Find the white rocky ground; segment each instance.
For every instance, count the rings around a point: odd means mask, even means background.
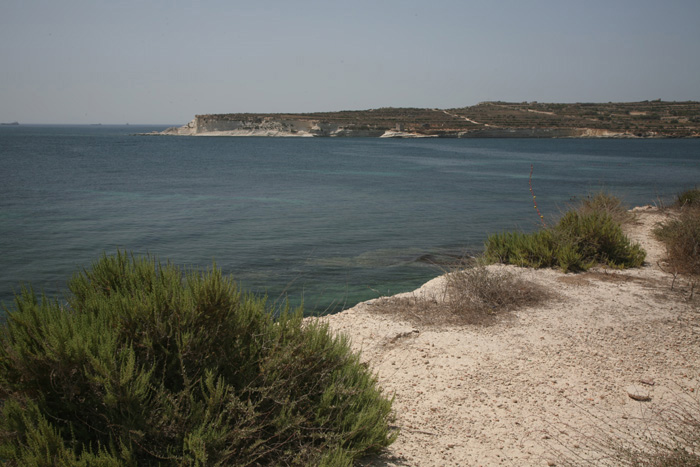
[[[500,266],[556,292],[556,297],[537,307],[522,309],[489,326],[418,327],[389,315],[372,313],[366,303],[327,318],[332,329],[349,334],[355,346],[378,375],[381,386],[395,397],[396,424],[401,430],[397,441],[381,456],[367,460],[364,465],[383,466],[559,465],[565,463],[599,465],[598,441],[609,435],[623,440],[652,427],[651,414],[682,397],[696,397],[700,386],[700,299],[690,300],[687,281],[662,270],[663,248],[651,235],[652,227],[669,215],[649,207],[636,209],[637,221],[627,229],[629,236],[647,250],[647,263],[643,268],[623,271],[599,269],[581,274],[565,274],[555,270],[537,270]],[[445,278],[437,278],[413,293],[440,296]]]

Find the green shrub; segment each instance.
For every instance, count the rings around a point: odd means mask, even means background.
[[[676,203],[678,207],[691,206],[696,206],[700,205],[700,188],[694,187],[696,188],[686,190],[677,195],[677,199]]]
[[[389,445],[396,435],[387,427],[391,417],[391,403],[376,386],[376,379],[351,351],[345,337],[333,337],[324,325],[303,322],[301,312],[282,311],[276,320],[262,299],[243,293],[215,267],[211,271],[185,273],[173,265],[120,253],[102,259],[70,281],[66,304],[53,301],[25,289],[17,298],[0,333],[0,400],[4,400],[0,422],[0,459],[8,465],[349,465],[354,459]]]
[[[700,275],[700,207],[690,205],[691,207],[683,209],[677,219],[673,219],[666,222],[654,230],[655,236],[665,244],[667,252],[667,260],[669,264],[676,272],[695,275]]]
[[[632,244],[624,234],[621,227],[610,214],[604,211],[594,210],[587,213],[571,210],[564,214],[556,226],[529,234],[515,232],[495,234],[488,237],[485,247],[485,258],[489,261],[537,268],[558,266],[566,272],[573,271],[584,271],[596,264],[601,263],[614,268],[625,268],[642,266],[645,258],[645,253],[638,244]]]
[[[530,234],[526,234],[519,232],[509,232],[490,235],[487,239],[485,257],[489,262],[499,262],[507,264],[514,264],[523,267],[529,267],[540,268],[553,266],[556,262],[554,251],[556,244],[551,231],[546,229]]]
[[[592,266],[592,262],[586,262],[582,253],[573,244],[567,243],[568,244],[561,245],[557,251],[557,261],[558,265],[563,271],[568,272],[568,271],[585,270]]]
[[[598,211],[594,211],[589,214],[583,214],[573,211],[569,211],[562,218],[555,228],[555,235],[558,239],[558,251],[566,245],[575,248],[582,258],[582,265],[584,270],[596,263],[602,263],[614,268],[623,268],[638,267],[642,265],[645,258],[645,253],[638,244],[632,244],[623,232],[620,224],[615,222],[610,214]]]

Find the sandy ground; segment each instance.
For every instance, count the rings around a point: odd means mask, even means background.
[[[688,282],[663,271],[663,247],[650,236],[652,227],[669,215],[647,207],[635,209],[637,221],[627,228],[628,235],[647,250],[647,262],[643,268],[624,271],[599,269],[580,274],[567,274],[554,270],[538,270],[501,266],[489,267],[506,268],[557,293],[547,304],[519,310],[488,326],[434,327],[421,328],[395,317],[373,313],[367,303],[326,318],[333,330],[346,333],[377,374],[382,387],[395,397],[396,426],[401,430],[397,441],[381,456],[367,460],[362,465],[381,466],[561,465],[565,463],[600,465],[597,441],[609,434],[622,439],[650,429],[652,413],[685,396],[695,397],[700,389],[700,299],[688,300]],[[412,294],[441,296],[444,278],[436,278]],[[638,401],[631,398],[629,393],[652,400]]]

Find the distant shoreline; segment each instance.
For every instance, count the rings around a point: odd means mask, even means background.
[[[700,138],[700,102],[675,102],[649,101],[630,103],[584,104],[557,104],[530,102],[511,103],[498,101],[481,103],[475,106],[451,109],[385,108],[367,110],[289,114],[264,114],[242,113],[196,115],[194,119],[182,126],[144,134],[171,136],[261,137],[325,137],[438,138],[687,138]]]

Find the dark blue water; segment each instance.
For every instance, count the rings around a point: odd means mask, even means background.
[[[21,126],[0,128],[0,299],[8,306],[20,283],[29,283],[53,296],[62,292],[69,277],[104,253],[124,249],[138,253],[149,253],[184,266],[205,267],[215,263],[249,290],[266,292],[272,301],[286,295],[294,305],[303,299],[308,310],[336,310],[375,296],[411,290],[441,271],[424,260],[479,250],[488,233],[508,229],[534,230],[538,223],[528,185],[530,166],[534,165],[533,185],[541,212],[547,216],[557,215],[571,198],[604,188],[624,198],[630,204],[646,204],[700,183],[700,140],[467,140],[427,139],[423,140],[151,137],[133,135],[157,127]]]

